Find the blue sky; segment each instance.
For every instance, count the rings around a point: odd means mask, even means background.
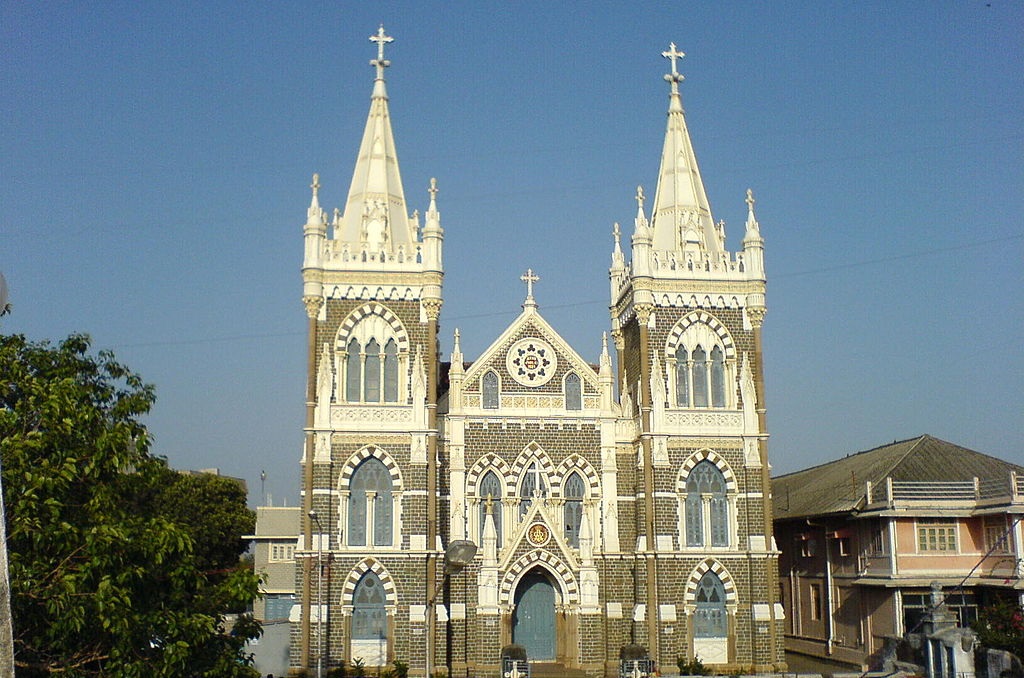
[[[1022,195],[1024,191],[1024,3],[990,2],[553,3],[1,3],[0,263],[15,307],[0,329],[52,340],[85,331],[157,386],[158,401],[149,420],[157,452],[181,468],[215,467],[247,479],[256,496],[262,468],[275,503],[297,501],[303,408],[305,324],[301,296],[302,231],[312,172],[321,173],[321,204],[328,210],[343,203],[369,103],[375,46],[367,39],[382,21],[390,35],[388,81],[393,123],[409,209],[425,209],[429,177],[437,176],[447,265],[441,340],[446,354],[457,325],[467,359],[475,358],[518,313],[525,293],[518,276],[529,266],[542,276],[535,293],[542,313],[584,357],[596,362],[607,317],[612,222],[630,232],[638,183],[653,195],[668,101],[663,52],[672,40],[688,55],[681,63],[683,105],[715,217],[725,219],[729,250],[740,249],[747,187],[753,188],[766,249],[769,294],[765,341],[771,459],[778,474],[923,432],[1024,464],[1024,301]]]

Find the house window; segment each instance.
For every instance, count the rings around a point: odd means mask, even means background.
[[[294,552],[296,547],[294,543],[271,543],[269,562],[286,562],[294,560]]]
[[[293,607],[297,600],[295,596],[290,594],[266,594],[264,600],[264,619],[268,621],[273,620],[287,620]]]
[[[525,516],[535,498],[542,498],[547,496],[547,482],[539,461],[535,459],[529,465],[526,469],[520,484],[519,499],[520,497],[519,510],[520,519]]]
[[[715,464],[705,459],[694,466],[687,477],[685,506],[686,522],[685,529],[687,546],[729,546],[729,507],[724,476]]]
[[[695,596],[694,627],[694,636],[698,638],[725,637],[727,633],[726,595],[722,582],[714,572],[708,571],[702,577],[698,584]]]
[[[957,552],[957,525],[955,521],[944,519],[936,519],[920,518],[917,523],[918,550],[922,552]]]
[[[383,463],[375,457],[370,457],[361,462],[353,473],[350,485],[348,520],[348,544],[355,546],[390,546],[392,542],[392,480],[389,472]]]
[[[583,510],[583,501],[586,491],[584,482],[579,473],[573,472],[569,477],[565,484],[564,494],[565,500],[564,508],[565,538],[568,544],[578,549]]]
[[[977,620],[979,614],[976,594],[957,590],[944,590],[944,606],[957,616],[959,626],[968,626]],[[906,593],[902,594],[902,600],[904,627],[906,633],[920,632],[922,620],[931,608],[931,598],[930,593]]]
[[[801,557],[809,558],[815,556],[816,552],[816,540],[805,536],[800,539],[800,553]]]
[[[1007,528],[1007,522],[1005,517],[1001,515],[987,516],[984,519],[984,536],[986,552],[1005,554],[1009,553],[1009,532]]]
[[[387,619],[386,614],[386,598],[380,578],[370,569],[362,577],[357,584],[353,593],[352,630],[352,638],[356,640],[382,640],[386,638]]]
[[[838,556],[850,556],[851,554],[850,537],[846,536],[842,536],[835,539]]]
[[[582,410],[582,387],[580,377],[574,373],[569,373],[565,379],[565,388],[566,410]]]
[[[483,544],[483,532],[488,512],[491,515],[497,536],[497,545],[502,545],[502,523],[501,500],[503,495],[501,483],[494,471],[489,471],[483,478],[479,486],[480,503],[479,507],[480,531],[480,544]]]
[[[489,371],[483,375],[482,382],[482,400],[483,408],[488,409],[498,409],[499,403],[498,391],[499,389],[499,381],[496,373]]]
[[[810,614],[811,619],[817,621],[822,619],[822,603],[821,586],[818,584],[810,584],[809,590]]]

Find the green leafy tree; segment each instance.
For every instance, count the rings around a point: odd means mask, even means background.
[[[983,647],[1008,651],[1014,654],[1024,662],[1024,609],[1012,599],[1000,599],[983,608],[979,612],[978,619],[972,625]]]
[[[22,336],[0,336],[0,445],[6,513],[17,675],[32,678],[45,675],[140,677],[255,677],[244,653],[244,642],[259,635],[259,626],[244,616],[229,633],[224,622],[227,611],[243,608],[258,592],[258,579],[249,569],[237,567],[241,531],[233,532],[222,516],[240,509],[203,505],[205,501],[239,502],[219,481],[193,480],[170,471],[163,460],[149,453],[150,437],[140,420],[154,403],[154,390],[107,352],[89,355],[89,338],[76,334],[55,345],[29,342]],[[251,532],[251,522],[235,524],[236,528]],[[203,515],[210,516],[211,530],[205,529]],[[172,508],[174,500],[190,506]]]

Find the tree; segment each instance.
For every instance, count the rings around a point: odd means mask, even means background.
[[[245,640],[259,635],[258,625],[243,618],[231,633],[225,631],[225,613],[242,607],[258,593],[258,578],[249,570],[237,567],[240,531],[229,536],[230,548],[223,548],[225,523],[209,534],[199,516],[216,514],[223,509],[202,504],[212,498],[236,503],[239,499],[204,490],[221,484],[205,480],[193,481],[169,470],[165,461],[150,454],[150,436],[140,420],[154,403],[154,389],[104,351],[91,357],[89,337],[75,334],[56,345],[29,342],[22,336],[0,336],[0,449],[6,510],[17,675],[30,677],[60,674],[71,676],[176,677],[182,676],[237,677],[256,675],[243,654]],[[170,506],[172,496],[189,505],[193,520]]]
[[[972,625],[983,647],[1011,652],[1024,662],[1024,609],[1011,598],[1007,599],[999,598],[979,611],[978,619]]]

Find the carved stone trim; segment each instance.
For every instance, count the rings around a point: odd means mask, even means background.
[[[331,425],[340,425],[350,422],[401,423],[411,423],[413,419],[412,407],[386,407],[358,406],[340,407],[336,406],[331,408]]]

